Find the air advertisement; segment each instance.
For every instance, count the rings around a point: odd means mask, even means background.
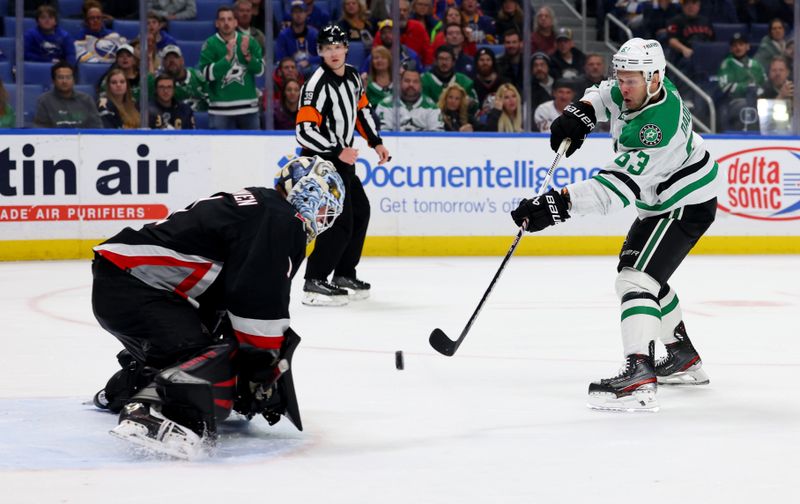
[[[60,135],[40,132],[33,134],[3,134],[0,150],[0,243],[6,242],[2,259],[37,257],[36,248],[52,246],[54,240],[88,243],[100,241],[126,226],[134,227],[167,217],[169,213],[216,192],[256,185],[270,186],[279,163],[297,151],[293,136],[280,134],[225,135],[103,134]],[[367,246],[381,238],[503,238],[515,235],[516,229],[508,214],[523,197],[533,197],[541,187],[554,156],[546,136],[440,135],[388,134],[383,138],[393,157],[384,167],[376,165],[377,155],[359,139],[356,144],[361,152],[356,168],[371,201],[372,211]],[[719,164],[719,212],[708,236],[735,237],[763,236],[797,238],[800,234],[800,139],[783,138],[710,138],[705,145]],[[606,135],[588,139],[581,150],[556,165],[550,184],[557,188],[593,177],[613,158],[612,143]],[[547,237],[622,237],[637,214],[631,206],[613,215],[577,217],[546,231]]]

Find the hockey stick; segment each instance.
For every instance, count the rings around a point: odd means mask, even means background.
[[[509,260],[513,254],[520,240],[527,225],[526,221],[520,228],[511,246],[473,313],[457,340],[452,340],[439,328],[434,329],[430,335],[429,340],[430,345],[437,351],[442,354],[448,356],[453,356],[467,335],[470,329],[477,317]],[[547,189],[553,172],[558,163],[563,155],[569,147],[571,143],[571,139],[564,139],[560,145],[555,158],[538,192],[537,197],[541,196]]]

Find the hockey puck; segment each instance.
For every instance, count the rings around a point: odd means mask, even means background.
[[[401,351],[396,351],[395,354],[395,365],[397,370],[403,370],[404,368],[404,359],[403,352]]]

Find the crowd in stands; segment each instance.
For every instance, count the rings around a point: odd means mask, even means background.
[[[138,0],[25,0],[24,62],[25,84],[40,95],[25,112],[26,126],[139,128],[141,91],[140,61],[145,57],[149,124],[151,128],[263,129],[264,111],[271,110],[274,129],[294,129],[300,87],[320,63],[316,41],[319,30],[331,21],[340,24],[350,39],[348,62],[358,68],[382,129],[406,131],[522,131],[523,109],[532,119],[533,131],[549,131],[549,125],[570,101],[580,98],[585,89],[608,77],[608,60],[604,54],[585,54],[575,46],[572,29],[560,26],[552,8],[544,4],[535,11],[531,31],[531,60],[524,61],[522,0],[399,0],[400,97],[394,100],[392,74],[393,22],[390,18],[391,0],[272,0],[274,41],[265,40],[265,0],[147,0],[146,53],[141,52]],[[597,0],[593,7],[599,19],[609,12],[626,24],[636,36],[660,40],[671,62],[720,104],[720,129],[740,129],[739,110],[753,106],[756,98],[792,99],[793,0]],[[5,44],[0,47],[0,127],[13,127],[16,116],[9,88],[14,81],[14,11],[14,0],[1,1]],[[695,113],[702,113],[702,105],[685,82],[675,82]],[[530,101],[523,104],[523,74],[531,72]],[[263,53],[273,50],[274,68],[264,68]],[[265,97],[262,88],[270,74],[274,93]],[[609,35],[620,40],[621,31]]]

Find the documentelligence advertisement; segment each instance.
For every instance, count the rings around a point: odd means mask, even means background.
[[[47,135],[3,135],[0,147],[0,228],[4,240],[102,239],[127,226],[138,227],[214,193],[258,185],[270,186],[280,161],[297,150],[292,135]],[[554,158],[546,136],[405,136],[389,134],[383,138],[393,157],[385,166],[376,166],[377,156],[360,138],[356,144],[361,154],[356,166],[372,205],[370,236],[507,236],[516,230],[508,214],[522,198],[536,195]],[[707,234],[722,236],[800,236],[800,139],[708,139],[705,145],[719,164],[720,189],[718,218]],[[588,139],[581,150],[557,164],[550,182],[556,189],[591,177],[615,159],[609,137]],[[547,231],[552,236],[623,236],[637,214],[630,206],[614,215],[574,218]]]

